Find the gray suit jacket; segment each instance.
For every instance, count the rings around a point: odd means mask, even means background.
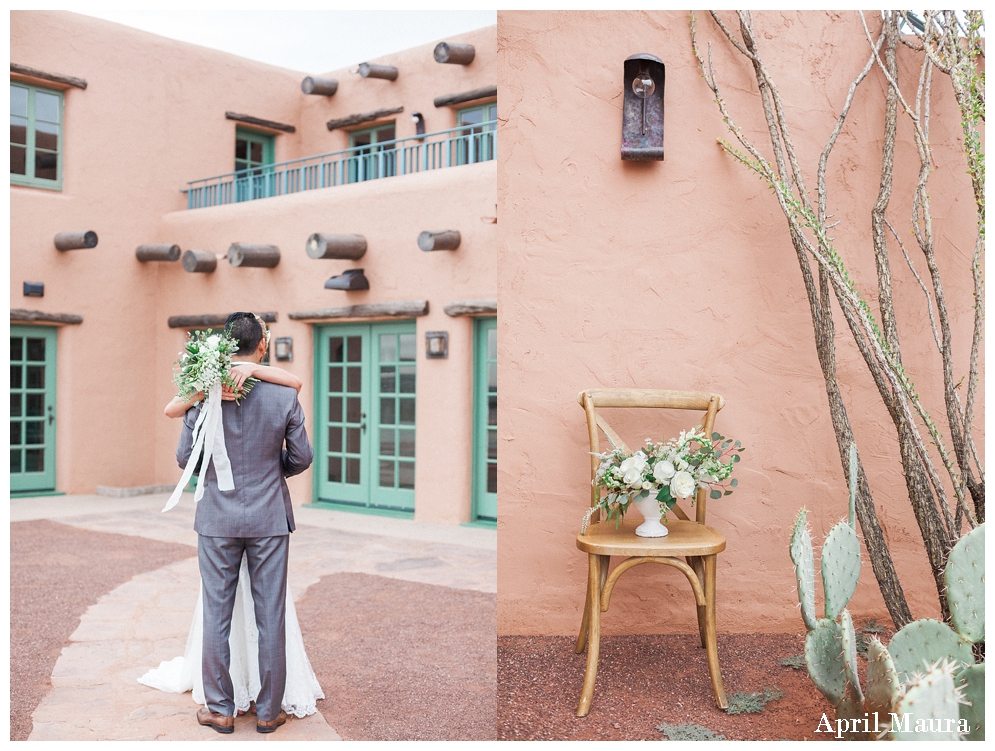
[[[304,425],[304,414],[293,389],[259,380],[240,404],[228,401],[222,402],[222,414],[227,452],[231,463],[235,487],[233,491],[219,491],[213,461],[206,470],[204,496],[197,505],[194,530],[201,535],[211,537],[263,537],[287,535],[295,529],[290,495],[284,478],[299,474],[312,465],[313,453]],[[176,455],[180,467],[185,467],[192,450],[192,432],[202,405],[187,411]]]

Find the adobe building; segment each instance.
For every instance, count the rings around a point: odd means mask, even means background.
[[[289,481],[294,501],[450,524],[494,524],[496,517],[496,28],[485,28],[332,72],[286,70],[69,12],[15,11],[11,13],[11,491],[20,494],[113,492],[123,494],[175,484],[181,475],[173,455],[182,424],[163,418],[162,409],[175,392],[171,370],[189,330],[220,326],[229,312],[246,309],[264,315],[273,333],[269,360],[305,381],[300,395],[316,457],[312,470]]]
[[[829,529],[847,513],[848,492],[834,435],[805,291],[785,218],[766,184],[722,150],[717,139],[733,142],[692,52],[687,11],[506,12],[499,12],[499,212],[501,216],[499,374],[505,396],[499,408],[499,635],[577,635],[583,612],[589,557],[574,546],[591,493],[588,434],[578,392],[603,387],[708,391],[725,397],[714,429],[745,444],[733,494],[708,503],[708,524],[724,534],[728,546],[717,558],[717,626],[719,633],[798,633],[803,629],[788,546],[797,512],[805,506],[817,551]],[[785,105],[806,180],[814,194],[815,168],[851,83],[869,58],[869,47],[856,12],[754,12],[760,43]],[[904,483],[893,423],[841,318],[837,318],[835,339],[840,380],[879,517],[914,617],[937,617],[937,595]],[[977,224],[961,141],[960,120],[948,79],[936,73],[933,84],[931,197],[938,258],[952,318],[956,378],[968,372],[973,314],[970,262]],[[827,181],[836,245],[876,314],[876,287],[869,214],[878,193],[886,82],[874,69],[857,90],[847,122],[830,159]],[[605,634],[696,633],[696,615],[690,587],[679,573],[663,566],[638,566],[620,579],[601,624]],[[904,364],[936,421],[945,424],[940,364],[919,284],[889,237]],[[663,160],[622,160],[626,59],[637,54],[653,55],[664,64]],[[752,68],[722,35],[706,11],[696,14],[702,55],[709,49],[731,115],[769,160],[772,151]],[[910,233],[911,197],[920,164],[907,120],[899,124],[894,187],[888,214],[928,286],[925,264]],[[855,619],[888,617],[865,550],[860,583],[850,607]],[[635,449],[645,437],[664,441],[695,422],[631,422],[621,436]],[[913,102],[920,62],[899,44],[900,73]],[[984,456],[983,387],[975,407],[974,438]],[[722,12],[727,24],[739,30],[734,12]],[[879,15],[866,14],[876,39]]]

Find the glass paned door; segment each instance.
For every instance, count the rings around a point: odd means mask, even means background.
[[[496,521],[497,517],[497,341],[496,318],[482,318],[476,320],[475,344],[474,415],[474,467],[473,490],[473,520],[486,521]]]
[[[370,508],[409,512],[414,511],[416,351],[415,325],[402,323],[336,325],[316,329],[317,339],[318,426],[316,430],[317,500]]]
[[[275,194],[275,175],[272,169],[266,168],[274,162],[273,136],[237,128],[236,132],[235,153],[235,201],[238,202],[268,197]]]
[[[55,491],[55,433],[56,329],[47,327],[10,326],[10,491],[14,492]]]
[[[358,182],[396,175],[396,132],[394,123],[375,128],[355,131],[350,134],[350,146],[353,150],[353,155],[348,158],[348,182]]]
[[[495,102],[485,105],[461,110],[458,114],[458,125],[463,128],[456,143],[457,150],[455,164],[459,165],[487,161],[494,158],[495,123],[497,115],[497,106]]]

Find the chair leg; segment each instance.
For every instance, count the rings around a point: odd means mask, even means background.
[[[585,607],[581,625],[575,649],[575,654],[581,654],[584,650],[587,644],[590,619],[590,597],[586,594],[585,601]],[[596,556],[599,560],[599,592],[603,591],[608,572],[610,560],[610,556]]]
[[[589,554],[589,568],[587,605],[585,610],[587,621],[587,661],[584,681],[581,695],[577,710],[576,715],[582,717],[588,714],[593,696],[597,670],[600,642],[601,595],[603,565],[600,556],[593,554]]]
[[[706,633],[705,629],[706,615],[706,605],[696,605],[697,617],[701,648],[706,648]],[[693,556],[688,556],[686,559],[688,564],[692,567],[703,587],[705,586],[705,579],[704,570],[701,557]]]
[[[716,623],[716,563],[718,558],[714,555],[703,557],[705,578],[704,585],[706,603],[705,624],[705,636],[709,671],[718,707],[724,709],[728,707],[728,701],[724,690],[717,652]]]

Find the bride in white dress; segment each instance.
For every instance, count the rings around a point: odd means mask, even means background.
[[[234,689],[236,712],[243,713],[249,710],[260,689],[258,661],[258,638],[247,561],[243,554],[233,613],[229,642],[231,658],[230,673]],[[289,715],[303,717],[317,712],[316,701],[325,697],[307,657],[293,601],[288,586],[286,606],[286,686],[281,708]],[[195,703],[206,706],[201,669],[203,634],[203,593],[202,583],[184,654],[169,661],[164,661],[138,679],[140,683],[166,692],[181,693],[192,690]],[[240,363],[229,372],[238,387],[250,377],[294,388],[299,392],[303,384],[299,378],[281,368]],[[171,418],[181,417],[203,396],[199,392],[186,401],[177,396],[166,406],[165,415]],[[257,315],[268,346],[270,331]]]

